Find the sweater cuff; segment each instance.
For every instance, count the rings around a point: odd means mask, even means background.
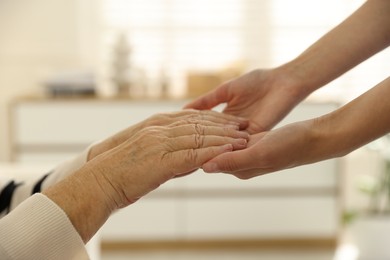
[[[26,200],[6,216],[0,220],[0,259],[89,259],[83,241],[63,210],[43,194],[37,193]]]

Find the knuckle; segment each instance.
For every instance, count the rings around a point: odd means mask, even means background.
[[[187,123],[188,124],[192,124],[190,125],[196,124],[197,121],[196,118],[195,118],[192,116],[189,117],[185,119]]]
[[[194,126],[194,128],[197,134],[202,135],[206,134],[205,133],[205,127],[204,127],[198,123],[195,123]]]
[[[194,124],[194,131],[195,129],[194,139],[195,147],[198,148],[203,147],[205,140],[205,135],[204,137],[205,130],[202,126],[198,124]]]
[[[193,135],[194,139],[195,148],[199,148],[203,146],[204,142],[204,138],[203,136],[198,134],[195,134]]]
[[[191,112],[187,115],[187,119],[193,123],[198,121],[202,118],[204,113],[202,111],[198,110],[192,110],[188,111]]]
[[[230,127],[231,128],[227,127],[223,127],[223,132],[227,135],[231,136],[235,136],[235,132],[236,133],[234,129]]]
[[[142,131],[143,134],[146,135],[152,135],[156,133],[157,132],[159,131],[156,129],[159,129],[155,126],[149,126],[151,127],[144,128]]]
[[[145,129],[141,130],[142,137],[147,138],[151,140],[164,138],[165,137],[164,132],[164,127],[158,126],[150,126],[152,127],[143,128]]]
[[[185,160],[186,164],[190,164],[191,165],[197,162],[198,160],[198,155],[195,149],[190,149],[186,151]]]

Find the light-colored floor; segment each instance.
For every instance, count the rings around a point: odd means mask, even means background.
[[[146,260],[332,260],[334,257],[334,251],[324,250],[262,250],[238,250],[240,251],[226,250],[222,251],[218,250],[203,250],[199,251],[189,250],[175,250],[177,251],[154,250],[150,252],[140,251],[131,252],[123,251],[115,253],[116,252],[102,252],[102,260],[123,260],[127,259]]]

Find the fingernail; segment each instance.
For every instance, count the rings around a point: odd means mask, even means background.
[[[221,148],[223,152],[232,151],[233,151],[233,145],[231,144],[225,144],[227,145],[223,145]]]
[[[245,139],[236,139],[235,142],[236,145],[242,147],[246,147],[247,145],[247,140]]]
[[[220,172],[218,165],[215,163],[208,163],[203,166],[203,170],[207,173],[215,173]]]
[[[238,131],[238,136],[247,140],[249,140],[250,135],[246,132],[240,131]]]

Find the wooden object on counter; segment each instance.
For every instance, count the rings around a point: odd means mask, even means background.
[[[219,71],[190,71],[187,75],[187,96],[191,98],[197,97],[206,93],[225,82],[239,76],[241,73],[241,69],[230,68],[232,69],[227,69]]]

